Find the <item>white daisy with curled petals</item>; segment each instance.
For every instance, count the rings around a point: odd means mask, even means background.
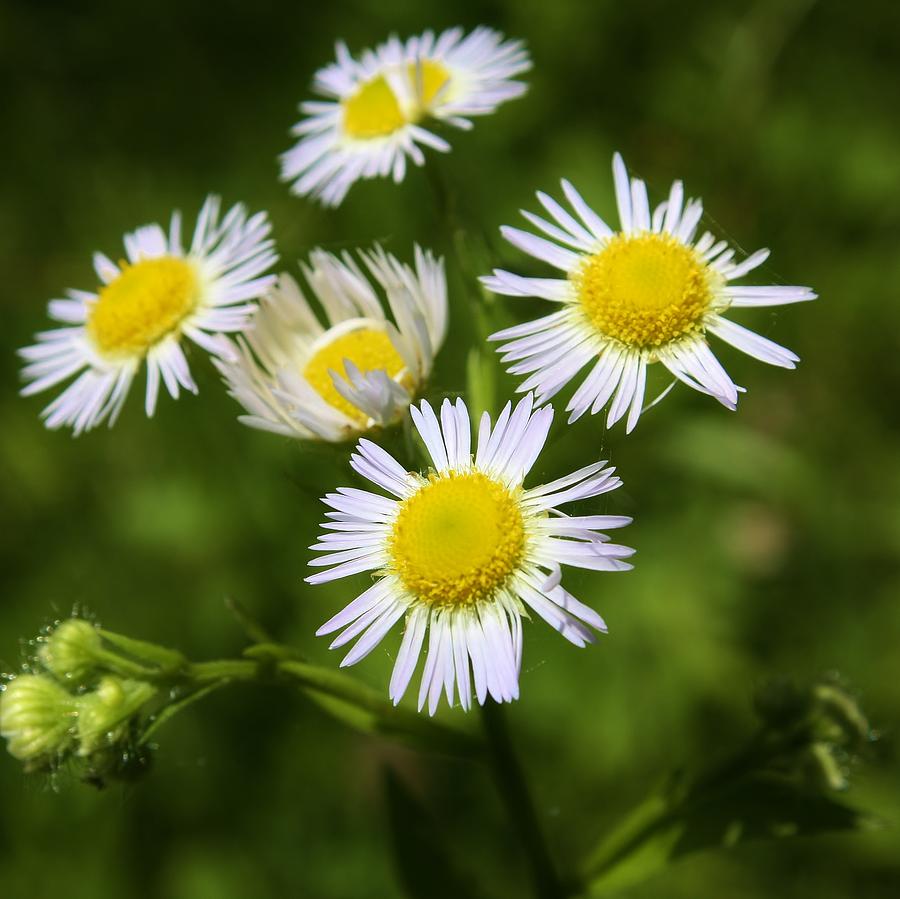
[[[560,565],[603,571],[628,570],[632,549],[609,542],[601,530],[625,526],[630,517],[589,514],[567,516],[559,506],[600,496],[621,484],[602,460],[542,486],[527,488],[522,485],[544,446],[554,413],[550,406],[534,410],[530,393],[513,410],[508,403],[492,428],[489,414],[482,415],[473,456],[470,418],[463,400],[443,401],[439,418],[427,401],[410,411],[433,464],[426,473],[408,473],[393,457],[369,440],[360,440],[351,467],[390,496],[353,488],[340,488],[322,500],[331,510],[310,565],[327,569],[307,578],[312,585],[371,570],[376,582],[318,630],[319,635],[341,632],[331,644],[333,649],[356,640],[341,665],[353,665],[372,651],[397,622],[405,618],[405,630],[388,691],[395,704],[403,697],[428,637],[428,646],[417,704],[434,714],[443,693],[451,707],[457,694],[463,709],[470,709],[472,690],[481,705],[489,694],[497,702],[517,700],[522,652],[522,618],[535,612],[577,647],[595,640],[591,628],[605,633],[603,618],[562,588]]]
[[[22,391],[23,396],[42,392],[77,374],[76,379],[41,413],[48,428],[71,427],[76,435],[107,420],[111,426],[119,414],[133,380],[143,363],[147,370],[145,414],[154,415],[161,379],[172,398],[177,398],[181,389],[197,393],[182,346],[185,338],[213,354],[230,353],[230,342],[222,334],[243,330],[256,305],[252,301],[267,290],[276,278],[265,273],[277,260],[266,212],[249,216],[242,204],[234,205],[220,221],[220,198],[209,196],[202,207],[189,249],[182,246],[180,213],[173,213],[168,234],[157,224],[144,226],[124,237],[126,258],[115,263],[99,252],[94,257],[94,267],[101,285],[96,292],[70,290],[67,298],[49,302],[49,316],[65,326],[37,334],[37,343],[18,351],[26,363],[22,375],[28,383]]]
[[[502,330],[490,338],[504,342],[499,349],[512,374],[527,376],[518,390],[536,392],[540,402],[552,397],[587,366],[591,368],[566,407],[572,422],[589,410],[593,415],[608,406],[608,426],[626,416],[626,431],[633,430],[644,407],[647,365],[660,361],[676,379],[734,409],[740,391],[717,360],[706,341],[709,332],[760,361],[792,370],[799,358],[789,350],[724,317],[730,308],[774,306],[816,299],[808,286],[748,286],[734,283],[767,260],[769,250],[759,250],[739,262],[727,243],[707,232],[695,237],[703,210],[700,200],[684,200],[682,182],[675,181],[667,199],[651,211],[644,181],[629,177],[619,153],[612,162],[621,230],[613,231],[588,205],[568,181],[561,181],[571,212],[545,193],[536,194],[550,220],[524,211],[523,215],[544,237],[511,227],[500,228],[503,236],[517,248],[565,273],[563,278],[530,278],[499,270],[480,280],[493,293],[541,298],[560,305],[558,311],[537,320]]]
[[[424,147],[448,153],[451,144],[425,126],[429,120],[442,121],[459,128],[471,128],[470,117],[493,113],[499,105],[524,93],[527,86],[512,79],[530,68],[530,60],[521,42],[506,40],[498,32],[480,26],[467,35],[457,27],[436,36],[431,31],[403,42],[395,37],[354,59],[344,43],[337,43],[336,61],[317,72],[313,90],[328,99],[301,103],[300,110],[306,116],[291,131],[300,140],[281,157],[281,176],[297,195],[315,197],[327,206],[338,206],[356,180],[390,176],[398,184],[405,176],[407,159],[420,166],[425,162]]]
[[[434,359],[443,342],[447,326],[447,288],[443,260],[416,246],[414,267],[404,264],[378,246],[372,251],[359,251],[364,270],[346,251],[339,257],[320,249],[313,250],[307,264],[301,266],[309,286],[325,314],[327,324],[322,323],[292,276],[282,274],[276,287],[260,301],[259,308],[244,334],[240,336],[233,358],[215,360],[232,396],[249,412],[239,420],[248,425],[299,439],[341,441],[399,420],[430,374]],[[388,317],[382,296],[386,299],[393,321]]]

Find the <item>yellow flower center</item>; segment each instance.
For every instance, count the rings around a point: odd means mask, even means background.
[[[404,371],[406,365],[385,331],[371,328],[358,328],[334,339],[320,348],[307,362],[303,372],[305,378],[317,393],[330,405],[338,409],[352,419],[363,425],[368,421],[368,416],[344,398],[335,387],[330,370],[347,380],[345,360],[349,360],[363,373],[381,369],[394,379]],[[410,386],[411,378],[403,379],[399,380],[406,386]]]
[[[384,77],[379,76],[360,87],[355,94],[344,101],[343,116],[344,130],[350,137],[363,140],[387,136],[408,123],[395,94]]]
[[[525,532],[522,514],[516,496],[500,484],[479,472],[455,473],[440,475],[432,474],[427,483],[403,502],[394,523],[389,543],[391,566],[408,591],[424,602],[437,606],[465,606],[489,597],[504,584],[520,562],[525,544]]]
[[[572,278],[582,307],[591,324],[602,334],[635,348],[656,348],[702,329],[702,320],[714,301],[714,292],[719,276],[706,265],[694,250],[682,244],[669,235],[646,233],[635,236],[620,234],[610,239],[601,251],[590,257]]]
[[[364,140],[388,136],[407,124],[419,121],[425,113],[426,109],[449,79],[449,72],[439,63],[423,59],[419,64],[413,63],[408,64],[408,74],[417,95],[417,103],[406,111],[385,77],[380,75],[361,85],[357,91],[343,103],[343,126],[346,134],[355,139]]]
[[[422,107],[428,107],[439,92],[447,83],[450,79],[450,75],[446,68],[438,62],[427,60],[421,60],[418,64],[410,63],[408,69],[410,78],[419,93],[418,99]]]
[[[132,265],[120,263],[122,271],[114,280],[100,289],[97,302],[92,307],[86,326],[87,332],[96,348],[104,355],[114,357],[143,355],[155,344],[176,330],[186,317],[196,308],[200,293],[198,279],[193,265],[182,258],[161,257],[139,261]]]

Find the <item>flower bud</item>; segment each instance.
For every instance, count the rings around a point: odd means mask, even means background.
[[[838,745],[848,747],[852,749],[860,747],[871,739],[871,731],[869,723],[858,703],[850,693],[835,683],[820,683],[815,686],[813,693],[820,716],[818,727],[824,738]]]
[[[111,676],[104,676],[95,690],[77,699],[79,754],[83,756],[89,755],[105,745],[113,744],[123,736],[127,724],[156,693],[156,688],[145,682]]]
[[[803,762],[805,778],[809,785],[820,791],[838,791],[846,789],[848,785],[847,773],[835,756],[832,745],[821,742],[815,742],[809,747],[804,755]]]
[[[83,683],[95,669],[97,664],[97,656],[102,649],[101,639],[97,629],[93,624],[83,619],[71,618],[60,623],[48,636],[38,652],[39,659],[46,669],[62,680],[70,681],[74,683]]]
[[[49,676],[43,675],[24,674],[14,678],[6,685],[0,698],[0,735],[8,741],[8,751],[17,759],[27,762],[33,762],[43,758],[49,759],[65,751],[72,743],[76,715],[75,698]]]

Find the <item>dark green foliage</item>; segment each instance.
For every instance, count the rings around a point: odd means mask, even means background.
[[[485,899],[471,876],[460,871],[454,856],[454,840],[441,821],[428,812],[396,771],[389,768],[384,771],[384,788],[387,801],[387,812],[399,882],[409,899],[458,899],[462,896],[472,899]]]

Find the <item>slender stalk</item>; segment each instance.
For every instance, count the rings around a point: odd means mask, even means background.
[[[187,697],[163,710],[152,726],[153,731],[195,700],[222,686],[237,682],[297,686],[333,715],[366,731],[402,738],[421,748],[436,752],[478,759],[482,750],[480,740],[465,732],[433,721],[404,708],[396,708],[378,692],[341,672],[316,666],[291,657],[291,649],[274,644],[258,644],[245,650],[245,658],[217,660],[187,664],[175,672],[151,672],[143,678],[161,686],[191,691]]]
[[[440,163],[426,166],[428,180],[432,191],[443,236],[444,251],[455,261],[469,306],[470,317],[467,323],[474,341],[480,345],[493,330],[486,306],[486,296],[478,282],[478,275],[486,272],[478,270],[478,265],[472,257],[472,229],[468,228],[460,211],[458,194]],[[479,232],[479,248],[487,244],[484,235]]]
[[[562,899],[570,894],[559,878],[544,837],[532,799],[530,795],[523,770],[515,754],[502,706],[489,700],[482,708],[482,718],[487,741],[487,751],[497,789],[508,813],[511,825],[516,832],[530,867],[535,896],[539,899]]]
[[[169,720],[189,706],[201,700],[211,693],[228,685],[229,681],[221,680],[206,685],[195,690],[183,698],[166,706],[161,712],[152,719],[149,725],[144,731],[139,741],[143,744],[147,744],[157,730]]]
[[[235,597],[227,596],[225,600],[225,606],[235,619],[248,638],[255,643],[275,643],[274,639],[266,630]]]
[[[149,662],[165,671],[172,671],[176,670],[186,663],[186,659],[180,652],[163,647],[153,643],[136,639],[100,628],[99,632],[106,641],[135,659],[139,659],[145,662]],[[121,669],[127,669],[131,664],[131,673],[138,675],[148,670],[146,666],[130,663],[121,656],[115,653],[105,653],[103,661],[115,667],[114,663]]]

